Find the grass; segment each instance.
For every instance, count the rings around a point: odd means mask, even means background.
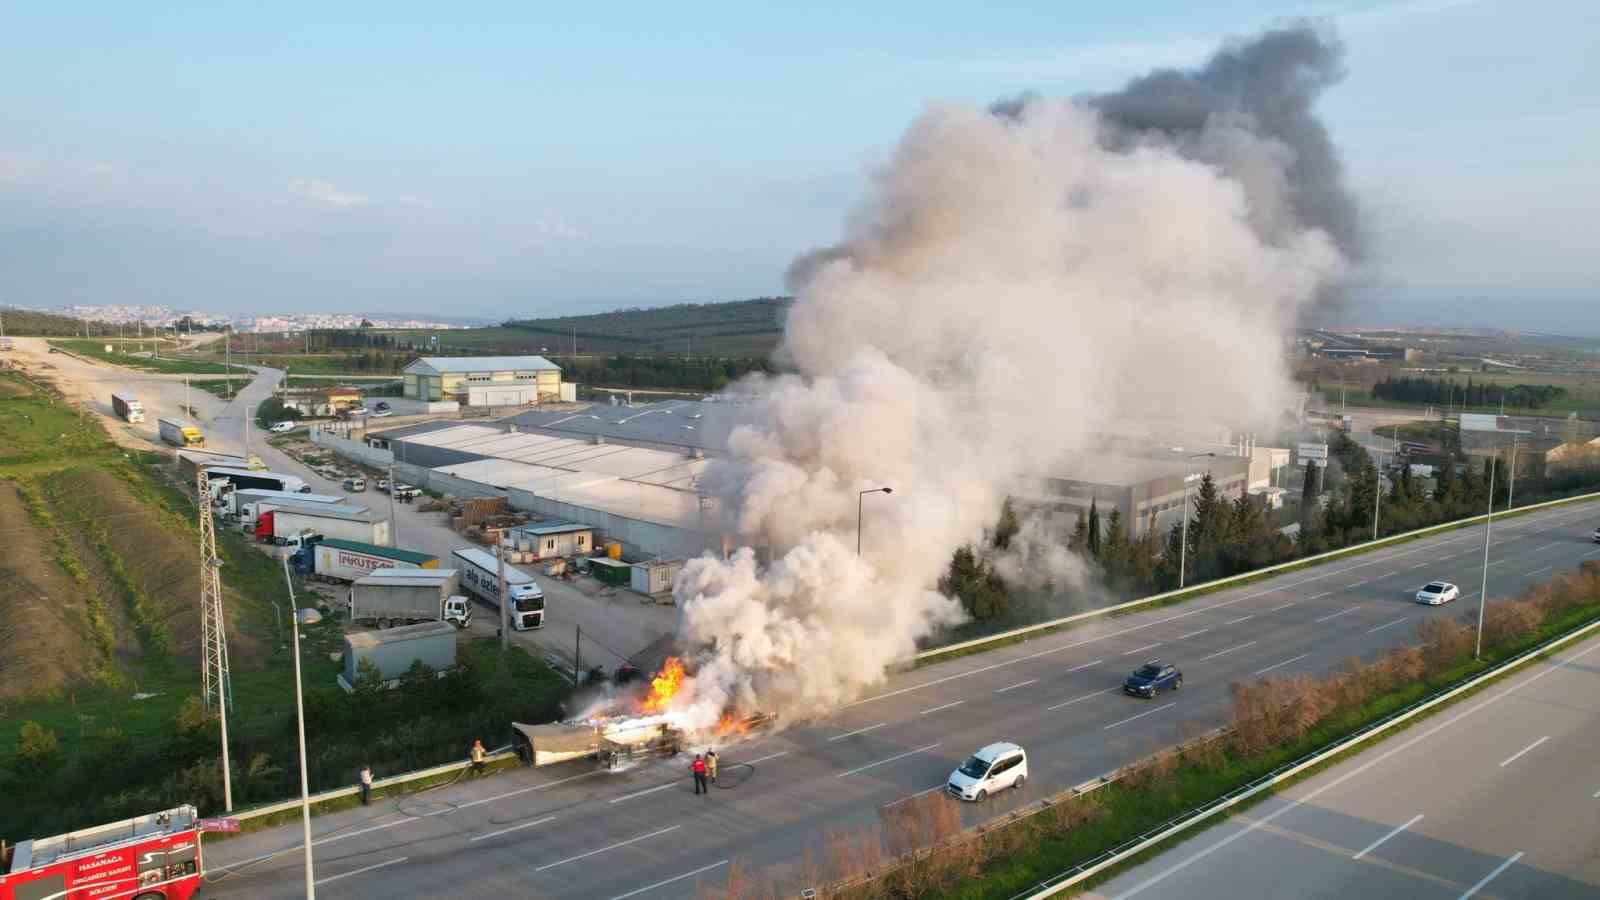
[[[1323,403],[1336,409],[1340,399],[1340,379],[1346,384],[1345,401],[1350,405],[1369,407],[1423,409],[1427,404],[1375,400],[1371,395],[1372,386],[1386,377],[1422,377],[1451,380],[1464,387],[1470,379],[1474,385],[1553,385],[1567,389],[1567,394],[1534,409],[1506,407],[1507,414],[1563,417],[1570,412],[1593,415],[1600,407],[1600,374],[1569,372],[1423,372],[1395,366],[1372,366],[1331,368],[1324,366],[1303,368],[1298,378],[1305,383],[1316,381],[1321,388]],[[1468,412],[1499,413],[1499,404],[1467,408]]]
[[[0,378],[5,393],[0,394],[0,476],[18,474],[18,467],[31,463],[54,463],[85,458],[120,456],[120,451],[102,434],[88,427],[77,409],[36,387],[16,373],[2,372]]]
[[[114,341],[78,339],[56,339],[48,342],[53,346],[70,352],[78,356],[148,372],[163,374],[226,374],[229,370],[224,364],[208,362],[197,359],[153,358],[137,356],[114,349],[110,354],[104,349],[108,346],[115,348],[119,345]],[[248,378],[253,376],[249,369],[234,364],[234,371]],[[139,342],[125,342],[121,346],[137,352]],[[153,346],[158,342],[150,341],[145,343]]]

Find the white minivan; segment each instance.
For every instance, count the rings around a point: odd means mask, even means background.
[[[991,794],[1007,788],[1021,788],[1026,781],[1028,772],[1026,752],[1019,746],[1008,742],[997,742],[984,747],[978,751],[950,775],[947,784],[947,792],[958,799],[981,802]]]

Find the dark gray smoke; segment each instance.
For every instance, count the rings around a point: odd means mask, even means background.
[[[1088,98],[1119,131],[1112,136],[1133,145],[1155,134],[1177,145],[1183,154],[1215,164],[1242,182],[1254,203],[1257,191],[1277,189],[1258,180],[1256,154],[1228,135],[1235,130],[1275,143],[1292,155],[1283,170],[1288,183],[1285,199],[1298,223],[1256,222],[1265,239],[1276,241],[1286,226],[1323,229],[1349,259],[1361,260],[1366,250],[1355,200],[1344,185],[1343,166],[1326,128],[1313,111],[1322,92],[1343,78],[1343,45],[1330,30],[1303,22],[1265,32],[1251,39],[1231,40],[1201,68],[1187,71],[1163,69],[1137,79],[1121,91]]]

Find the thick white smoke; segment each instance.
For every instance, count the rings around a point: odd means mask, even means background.
[[[1248,117],[1211,122],[1202,154],[1192,153],[1195,135],[1129,135],[1089,102],[1035,99],[1005,112],[950,105],[932,108],[912,124],[849,225],[845,243],[804,260],[782,350],[794,373],[746,385],[751,414],[710,476],[724,499],[729,528],[747,545],[770,549],[771,565],[759,567],[752,552],[690,561],[674,589],[684,609],[680,639],[691,655],[693,719],[707,726],[727,707],[775,709],[794,717],[825,711],[861,693],[933,631],[961,619],[959,607],[933,589],[956,547],[978,538],[1025,476],[1049,474],[1120,418],[1262,431],[1294,397],[1283,359],[1285,335],[1297,317],[1344,269],[1343,257],[1325,232],[1296,224],[1288,146],[1251,131]],[[882,486],[894,492],[864,497],[864,553],[855,556],[858,492]]]

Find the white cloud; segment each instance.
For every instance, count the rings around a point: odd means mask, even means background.
[[[302,198],[317,204],[334,208],[352,208],[366,206],[370,202],[367,196],[342,189],[328,182],[304,179],[296,179],[290,182],[289,188],[292,193]]]

